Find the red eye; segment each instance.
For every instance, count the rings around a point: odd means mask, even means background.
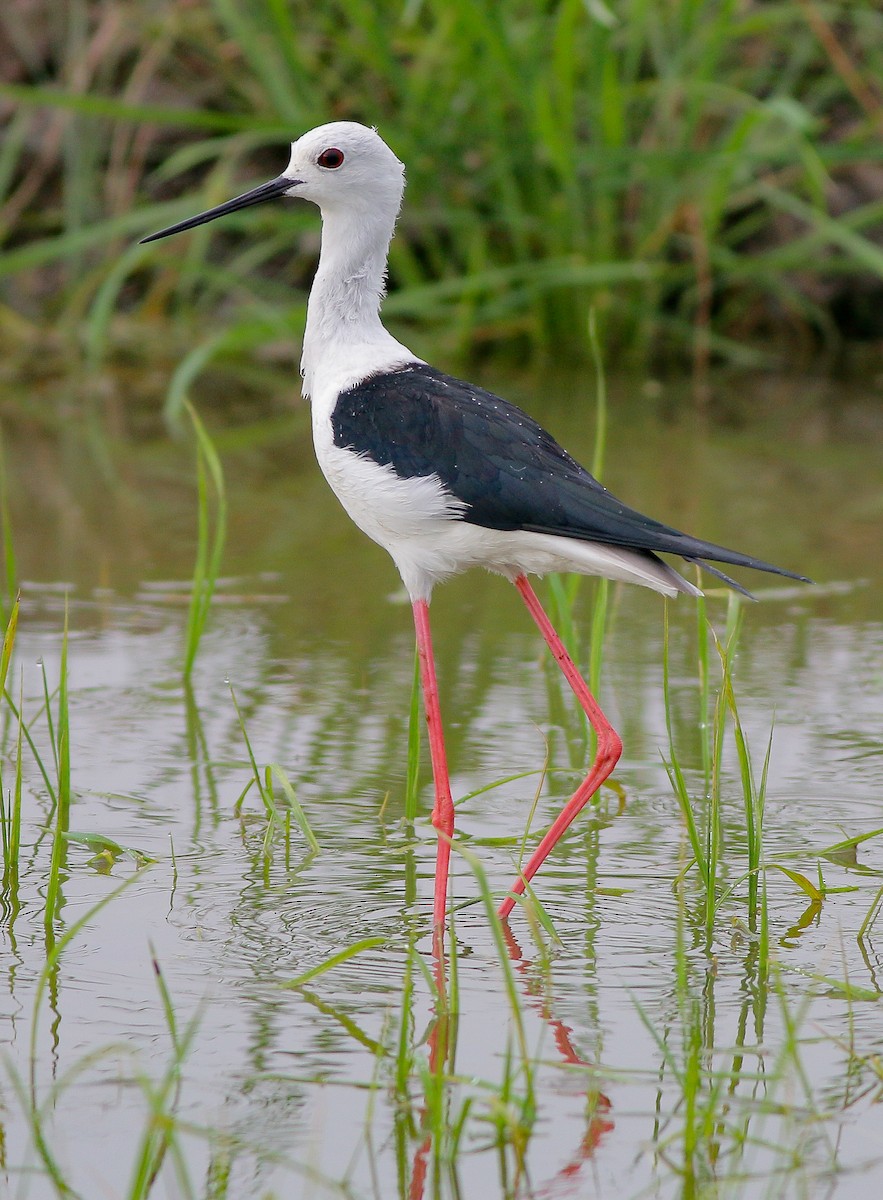
[[[317,160],[318,166],[329,169],[335,169],[341,166],[344,161],[344,154],[339,148],[328,148],[321,153]]]

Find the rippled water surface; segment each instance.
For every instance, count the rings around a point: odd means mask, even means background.
[[[445,967],[457,1021],[439,1023],[429,931],[434,856],[429,763],[421,771],[419,820],[403,821],[413,660],[412,624],[390,563],[347,524],[313,465],[304,412],[276,424],[216,429],[232,503],[223,577],[190,689],[180,677],[196,507],[191,448],[160,439],[98,446],[79,422],[51,430],[13,419],[4,434],[11,527],[23,603],[9,686],[25,714],[20,885],[3,893],[0,1112],[3,1181],[11,1197],[145,1195],[182,1196],[877,1196],[882,1188],[880,931],[873,910],[883,871],[883,610],[883,406],[879,392],[768,379],[721,386],[711,416],[701,419],[667,391],[615,388],[605,482],[627,501],[672,523],[812,575],[813,589],[766,577],[751,579],[761,603],[746,606],[734,676],[740,715],[758,779],[772,729],[763,830],[770,943],[747,919],[745,817],[735,741],[727,731],[721,780],[721,901],[711,941],[704,940],[701,891],[671,781],[663,682],[663,601],[642,589],[610,588],[599,698],[626,742],[615,782],[579,820],[538,877],[537,891],[559,938],[517,910],[505,942],[494,941],[472,861],[454,854],[455,954]],[[475,573],[439,590],[432,611],[460,836],[499,898],[508,886],[535,791],[541,789],[533,828],[545,828],[586,770],[587,734],[512,587]],[[699,818],[705,813],[695,604],[670,605],[670,725]],[[44,671],[55,713],[66,610],[73,832],[93,836],[70,842],[56,920],[45,920],[55,773],[44,702]],[[257,764],[282,766],[320,843],[313,854],[296,823],[267,837],[267,818],[251,778],[243,724]],[[591,458],[591,424],[584,395],[572,382],[541,415],[577,456]],[[17,721],[3,708],[3,794],[8,807],[15,792]],[[587,665],[594,585],[585,583],[574,608],[580,654]],[[292,990],[284,984],[370,936],[384,939]],[[455,1048],[440,1097],[428,1066],[442,1027]],[[724,632],[727,597],[712,588],[707,616]],[[131,853],[103,852],[97,834]]]

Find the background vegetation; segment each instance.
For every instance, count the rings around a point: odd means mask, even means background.
[[[810,362],[842,370],[856,346],[883,343],[883,12],[878,4],[734,0],[347,0],[67,0],[0,3],[0,342],[0,851],[0,940],[7,997],[0,1060],[0,1179],[19,1195],[290,1195],[456,1197],[497,1191],[508,1197],[577,1193],[684,1197],[849,1195],[882,1191],[880,705],[879,529],[882,504],[880,369],[832,386]],[[586,411],[595,412],[594,470],[640,509],[815,576],[817,588],[764,587],[739,652],[740,602],[660,609],[600,581],[589,601],[566,580],[550,585],[556,620],[627,739],[628,756],[507,931],[491,915],[525,840],[581,779],[590,744],[584,719],[498,580],[473,572],[435,606],[458,804],[457,902],[447,964],[430,957],[431,787],[412,680],[407,614],[391,602],[392,566],[340,513],[312,461],[305,411],[266,416],[295,393],[303,308],[318,249],[318,219],[306,206],[268,206],[147,248],[137,238],[279,173],[290,136],[340,116],[376,123],[408,165],[410,188],[393,254],[388,316],[412,344],[444,361],[493,354],[521,365],[597,358],[536,395],[577,452],[589,446]],[[705,376],[716,363],[787,368],[751,384],[726,380],[727,425],[667,419],[684,389],[676,380],[617,381],[604,466],[606,363]],[[155,421],[165,391],[168,415],[190,416],[197,466]]]
[[[389,319],[418,325],[408,336],[445,341],[445,353],[504,350],[518,359],[585,356],[589,306],[600,313],[605,343],[623,363],[691,364],[701,374],[716,360],[749,366],[794,360],[883,337],[883,10],[874,3],[740,0],[506,0],[248,0],[71,0],[63,5],[16,0],[0,9],[0,101],[6,126],[0,158],[0,328],[7,370],[47,374],[81,360],[122,370],[128,390],[158,387],[139,372],[147,363],[165,373],[188,352],[175,384],[180,395],[211,359],[266,387],[268,374],[289,391],[303,304],[316,258],[318,229],[314,214],[296,205],[250,212],[164,247],[136,247],[135,238],[279,172],[290,137],[328,119],[351,118],[377,125],[408,166],[409,191],[393,255]]]

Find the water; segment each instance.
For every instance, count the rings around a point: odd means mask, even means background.
[[[615,387],[606,483],[636,507],[814,576],[816,589],[753,579],[763,602],[747,609],[735,676],[740,713],[758,772],[774,725],[765,819],[772,966],[766,975],[738,898],[722,908],[710,950],[701,944],[697,888],[672,888],[689,852],[662,756],[668,747],[662,685],[663,602],[648,591],[613,589],[600,698],[627,746],[612,789],[578,823],[539,876],[538,891],[562,940],[546,962],[522,913],[502,962],[480,902],[457,910],[459,1017],[447,1129],[467,1107],[459,1141],[427,1155],[420,1126],[434,1012],[432,992],[410,948],[431,968],[429,925],[434,857],[429,766],[421,777],[421,816],[412,832],[402,823],[413,646],[410,615],[387,559],[346,523],[312,463],[303,412],[275,425],[236,426],[218,438],[232,500],[225,574],[189,692],[179,678],[196,509],[190,448],[159,439],[98,446],[73,421],[46,434],[10,421],[4,436],[23,611],[11,676],[52,779],[41,689],[57,685],[65,608],[68,604],[73,831],[108,838],[130,851],[111,863],[82,841],[71,843],[58,920],[47,938],[44,917],[49,852],[47,788],[26,746],[21,902],[2,914],[3,1170],[10,1197],[56,1196],[51,1171],[89,1199],[131,1195],[152,1110],[172,1113],[170,1143],[154,1192],[173,1196],[407,1196],[430,1195],[592,1196],[775,1195],[876,1196],[883,1184],[878,927],[856,938],[881,882],[880,837],[828,858],[819,850],[880,828],[883,625],[880,609],[883,456],[874,397],[775,379],[721,388],[714,416],[701,422],[671,395]],[[545,826],[578,781],[587,754],[584,727],[511,586],[476,573],[440,589],[432,608],[455,797],[469,796],[510,775],[527,774],[462,802],[457,827],[499,896],[511,880],[518,842],[547,754],[552,767],[534,824]],[[670,607],[673,731],[694,793],[702,795],[693,605]],[[296,826],[265,850],[266,818],[254,787],[232,688],[258,764],[282,764],[322,846],[314,856]],[[512,969],[536,1091],[537,1119],[523,1156],[493,1146],[499,1128],[514,1129],[524,1082],[505,966]],[[741,898],[746,836],[735,749],[728,740],[721,795],[728,878]],[[575,454],[591,458],[586,404],[574,381],[543,416]],[[397,1040],[409,960],[415,985],[405,1024],[415,1059],[407,1100],[395,1092]],[[293,991],[281,985],[372,934],[385,940]],[[454,855],[456,901],[474,901],[480,889],[467,860]],[[16,726],[4,710],[3,790],[13,788]],[[815,907],[781,866],[817,884],[820,864],[828,893]],[[690,1070],[722,1071],[716,1092],[706,1077],[689,1116]],[[52,945],[85,916],[48,978],[40,978]],[[180,1068],[152,961],[156,960],[174,1009]],[[587,583],[576,610],[585,645],[593,589]],[[708,615],[723,630],[726,600],[712,596]],[[39,1155],[31,1113],[31,1079],[45,1157]]]

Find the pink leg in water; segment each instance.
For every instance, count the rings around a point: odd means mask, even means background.
[[[567,652],[526,577],[521,574],[514,581],[530,613],[550,648],[559,666],[586,714],[597,736],[597,754],[586,778],[563,809],[532,855],[522,873],[515,881],[508,896],[498,910],[500,917],[505,918],[512,912],[516,896],[524,892],[526,883],[532,879],[556,843],[589,800],[613,771],[622,753],[622,740],[607,720]]]
[[[439,835],[437,849],[433,919],[434,933],[438,949],[442,938],[445,918],[451,841],[454,831],[454,812],[447,766],[429,621],[428,603],[423,600],[413,602],[417,646],[435,789],[435,800],[431,820]]]

